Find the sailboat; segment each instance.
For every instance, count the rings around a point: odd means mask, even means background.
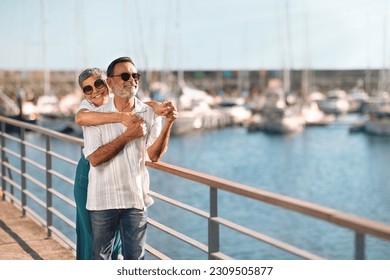
[[[301,107],[299,103],[295,101],[295,95],[287,95],[282,86],[282,82],[278,79],[270,79],[265,95],[265,102],[259,114],[255,114],[252,118],[252,122],[249,123],[248,127],[248,131],[262,131],[274,134],[288,134],[300,132],[305,128],[305,119],[301,113]]]
[[[17,98],[16,103],[12,98],[8,97],[0,88],[0,114],[17,120],[35,124],[37,115],[36,112],[36,106],[30,101],[25,101],[25,92],[22,87],[16,91],[16,96]]]
[[[331,114],[326,114],[319,108],[318,101],[320,102],[325,98],[321,93],[317,92],[313,92],[312,85],[313,80],[312,77],[312,73],[310,63],[309,32],[308,13],[306,8],[305,17],[305,46],[304,51],[305,63],[306,67],[303,69],[302,76],[301,85],[302,105],[301,112],[305,120],[305,126],[320,126],[327,125],[335,120],[335,116]]]
[[[323,126],[328,125],[334,121],[336,117],[332,114],[326,114],[320,109],[318,105],[315,101],[311,101],[311,102],[303,106],[301,111],[303,116],[305,120],[305,125],[308,126]]]
[[[172,128],[172,134],[177,135],[183,134],[206,129],[213,129],[225,126],[231,123],[231,118],[229,114],[221,110],[213,108],[216,103],[215,99],[206,92],[189,86],[184,82],[183,73],[179,73],[179,92],[177,100],[178,116]]]
[[[281,34],[284,33],[284,38],[282,46],[284,46],[282,54],[283,63],[282,80],[275,78],[269,81],[265,96],[265,102],[261,112],[261,117],[259,118],[258,129],[266,132],[280,134],[287,134],[299,132],[303,130],[305,125],[305,121],[301,113],[300,103],[296,95],[291,92],[291,78],[290,63],[291,58],[290,49],[290,37],[289,12],[288,1],[285,1],[285,14],[282,19],[285,19],[285,28],[280,27]],[[250,128],[253,129],[253,124]]]
[[[364,123],[363,130],[368,134],[383,136],[390,136],[390,93],[389,70],[385,63],[379,73],[378,86],[378,90],[375,96],[370,97],[368,100],[363,103],[362,110],[368,117],[367,121]],[[389,32],[389,26],[385,24],[383,28],[383,43],[384,57],[383,61],[387,60],[386,50],[388,49],[386,37]],[[387,12],[388,8],[383,16],[385,20],[388,17]],[[385,23],[388,21],[384,20]]]
[[[303,103],[301,109],[302,116],[304,117],[306,126],[323,126],[328,125],[333,122],[335,118],[334,114],[325,113],[319,106],[319,102],[323,102],[325,99],[325,97],[322,97],[322,94],[318,92],[313,92],[309,94],[311,86],[311,77],[309,69],[304,69],[302,77],[302,91]]]
[[[53,130],[60,132],[67,132],[71,126],[73,119],[73,115],[66,115],[61,112],[59,99],[53,94],[43,95],[38,98],[37,103],[37,110],[39,114],[37,121],[37,125]]]
[[[367,119],[363,125],[363,130],[368,134],[384,136],[390,136],[390,95],[386,92],[381,92],[378,96],[374,97],[370,97],[368,101],[364,103],[363,110],[367,117]]]

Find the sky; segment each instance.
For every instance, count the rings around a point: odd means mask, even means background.
[[[120,56],[131,56],[139,70],[246,70],[279,69],[365,69],[390,68],[390,0],[166,0],[0,0],[0,70],[29,70],[33,69],[62,70],[76,70],[88,67],[100,67],[105,69],[111,61]]]

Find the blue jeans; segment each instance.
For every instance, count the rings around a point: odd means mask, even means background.
[[[146,240],[147,216],[147,211],[132,208],[130,209],[114,209],[98,211],[89,211],[92,228],[93,242],[93,248],[92,259],[99,260],[106,260],[111,259],[113,245],[114,243],[117,230],[119,229],[122,241],[122,254],[125,260],[144,260]]]

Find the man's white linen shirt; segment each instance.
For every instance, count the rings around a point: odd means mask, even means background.
[[[86,209],[91,210],[124,209],[131,208],[144,209],[152,204],[153,200],[149,193],[149,175],[144,161],[149,160],[147,152],[147,148],[154,143],[161,131],[162,122],[160,117],[153,112],[152,108],[146,105],[136,98],[134,112],[144,119],[147,129],[147,133],[145,136],[132,140],[112,159],[95,167],[91,166],[89,174],[89,179]],[[84,146],[83,153],[86,158],[103,145],[112,141],[118,137],[126,131],[127,127],[120,123],[113,123],[101,125],[83,127],[84,133]],[[114,99],[110,99],[108,103],[96,109],[95,112],[118,112],[114,103]]]

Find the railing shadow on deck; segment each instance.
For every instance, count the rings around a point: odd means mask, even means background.
[[[6,199],[20,209],[23,215],[27,215],[39,224],[46,228],[48,237],[53,237],[75,251],[75,243],[69,236],[69,230],[74,234],[75,228],[74,216],[64,214],[63,209],[58,208],[59,202],[64,203],[70,207],[70,212],[75,212],[75,204],[73,196],[68,193],[73,194],[74,173],[78,159],[73,159],[66,155],[65,151],[56,151],[53,147],[53,141],[64,143],[74,145],[73,150],[77,149],[77,155],[81,156],[82,139],[53,131],[41,127],[0,116],[1,130],[0,138],[1,152],[1,186],[3,193],[2,200]],[[221,227],[226,227],[242,235],[247,236],[256,241],[268,244],[303,259],[325,259],[323,257],[261,233],[221,217],[218,213],[218,203],[219,191],[223,191],[242,198],[246,198],[305,215],[350,230],[355,234],[354,251],[354,259],[365,259],[366,251],[366,235],[390,241],[390,226],[382,223],[347,214],[311,203],[286,196],[269,192],[198,172],[162,162],[153,163],[147,161],[147,166],[156,170],[202,184],[209,188],[209,212],[205,211],[186,204],[156,192],[152,192],[153,197],[207,220],[208,225],[207,234],[207,245],[149,217],[148,222],[152,227],[188,244],[192,247],[205,253],[208,259],[233,259],[220,251]],[[31,131],[44,138],[45,147],[37,145],[33,140],[26,140],[26,131]],[[171,259],[166,252],[162,252],[148,245],[146,250],[157,259]],[[59,220],[70,228],[67,233],[53,223],[53,220]],[[56,170],[52,167],[58,162],[62,162],[62,166],[69,165],[69,169]],[[29,150],[35,150],[43,155],[31,159]],[[58,190],[58,185],[69,190],[67,195]],[[10,128],[18,133],[9,133]],[[38,207],[44,209],[39,212]]]

